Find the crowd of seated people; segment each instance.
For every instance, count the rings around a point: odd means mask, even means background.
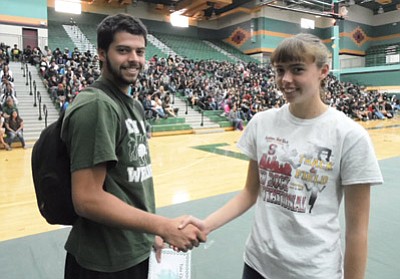
[[[48,89],[48,92],[52,100],[61,111],[65,110],[79,92],[95,81],[100,76],[100,67],[99,60],[97,55],[93,55],[88,51],[81,53],[76,47],[72,52],[66,47],[62,53],[58,47],[53,51],[48,50],[47,54],[40,57],[39,70]]]
[[[15,56],[17,52],[11,53],[8,51],[4,44],[0,44],[0,146],[9,151],[16,138],[21,142],[23,148],[25,148],[25,141],[23,135],[23,121],[19,114],[17,106],[18,102],[17,95],[14,84],[14,77],[12,72],[9,67],[10,55],[12,60],[17,59]]]
[[[222,110],[225,117],[229,118],[230,110],[235,106],[240,119],[247,122],[259,111],[281,106],[286,103],[283,96],[276,86],[274,80],[274,71],[270,65],[262,65],[255,63],[236,63],[207,60],[197,61],[177,56],[170,56],[164,59],[155,55],[149,59],[143,72],[136,83],[132,85],[131,94],[136,96],[143,104],[148,119],[164,118],[177,116],[178,111],[171,103],[171,95],[181,92],[185,97],[191,107],[196,106],[204,110]],[[100,74],[100,67],[97,55],[92,55],[90,51],[82,52],[77,48],[72,51],[65,47],[63,52],[58,48],[52,51],[46,47],[45,53],[41,53],[37,64],[48,88],[50,96],[60,109],[64,110],[68,105],[81,90],[98,78]],[[326,81],[326,92],[325,99],[326,103],[335,108],[342,111],[348,116],[357,120],[384,119],[393,117],[398,107],[398,100],[388,95],[372,91],[365,91],[363,87],[349,83],[340,82],[335,76],[329,75]]]
[[[270,65],[261,65],[254,63],[247,64],[212,61],[195,61],[178,57],[159,58],[155,56],[150,59],[142,78],[138,80],[134,87],[140,99],[145,100],[147,94],[158,94],[158,88],[162,88],[166,91],[174,94],[178,91],[183,93],[190,106],[197,106],[204,110],[222,110],[224,115],[228,117],[231,109],[235,106],[238,114],[242,120],[249,121],[255,113],[268,109],[282,106],[285,102],[282,94],[276,87],[274,80],[274,71]],[[364,87],[345,82],[340,82],[334,75],[329,75],[326,81],[326,93],[324,97],[327,104],[341,111],[353,119],[365,121],[375,119],[384,119],[393,117],[399,106],[395,95],[391,96],[386,93],[380,93],[376,91],[366,91]],[[170,96],[166,94],[161,94],[161,100],[165,101],[163,96]],[[151,107],[145,106],[149,112]]]

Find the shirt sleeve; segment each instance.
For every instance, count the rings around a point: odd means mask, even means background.
[[[360,128],[358,129],[354,129],[346,135],[343,146],[343,151],[341,163],[341,175],[342,185],[365,184],[369,184],[374,185],[383,183],[383,179],[379,165],[377,160],[372,142],[366,130]]]
[[[114,166],[118,160],[116,154],[116,147],[119,124],[118,116],[111,106],[105,102],[98,100],[94,100],[73,110],[64,120],[64,124],[68,132],[66,134],[66,143],[70,152],[71,168],[71,172],[80,169],[93,167],[101,163],[107,163],[108,168]]]
[[[237,144],[237,146],[243,153],[244,154],[250,158],[251,160],[258,161],[257,156],[256,133],[257,135],[257,119],[259,118],[256,114],[249,122]]]

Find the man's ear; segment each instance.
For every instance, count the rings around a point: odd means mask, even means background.
[[[106,59],[106,51],[100,48],[98,48],[97,51],[99,60],[104,62]]]

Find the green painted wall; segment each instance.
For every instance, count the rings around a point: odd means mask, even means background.
[[[16,16],[30,18],[47,19],[47,0],[0,0],[0,15]]]
[[[390,66],[382,66],[374,67],[356,68],[343,70],[341,74],[341,81],[348,82],[356,83],[368,86],[400,86],[400,65],[392,65]]]

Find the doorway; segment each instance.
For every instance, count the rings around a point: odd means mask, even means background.
[[[23,42],[23,46],[24,50],[29,44],[33,50],[34,47],[38,47],[38,31],[37,29],[33,29],[23,28],[22,31]]]

